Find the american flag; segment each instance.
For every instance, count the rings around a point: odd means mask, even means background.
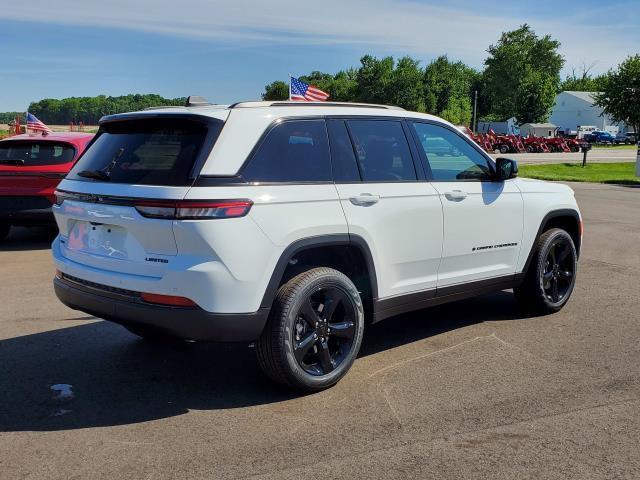
[[[290,82],[290,100],[299,101],[325,101],[329,98],[329,94],[292,76]]]
[[[27,112],[26,121],[27,119],[27,129],[30,129],[34,131],[40,131],[46,133],[50,133],[53,131],[36,117],[32,114]]]

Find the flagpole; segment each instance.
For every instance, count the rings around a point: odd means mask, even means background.
[[[291,101],[291,81],[292,77],[290,73],[288,74],[289,76],[289,101]]]

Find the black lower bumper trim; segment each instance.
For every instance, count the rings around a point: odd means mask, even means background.
[[[243,314],[210,313],[200,308],[187,308],[152,305],[140,302],[117,300],[69,283],[59,278],[54,278],[54,290],[60,301],[72,309],[79,310],[94,316],[126,326],[137,327],[150,327],[155,330],[177,338],[205,341],[235,342],[254,341],[261,335],[270,309],[261,309],[256,312]]]

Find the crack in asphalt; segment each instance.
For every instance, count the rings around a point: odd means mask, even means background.
[[[428,445],[441,440],[447,442],[465,435],[481,433],[506,427],[514,426],[567,415],[610,407],[617,406],[640,401],[640,397],[633,397],[623,400],[594,405],[582,408],[572,409],[567,410],[546,415],[535,416],[530,418],[513,422],[494,425],[484,428],[460,431],[445,436],[439,435],[424,441],[413,442],[399,440],[394,446],[368,450],[364,449],[358,452],[353,452],[347,455],[339,455],[325,458],[320,462],[315,462],[307,463],[290,468],[280,469],[264,474],[258,474],[247,476],[236,476],[235,479],[254,479],[263,478],[297,470],[303,468],[307,469],[319,465],[325,465],[330,461],[339,461],[346,458],[357,458],[381,452],[388,452],[416,445]]]

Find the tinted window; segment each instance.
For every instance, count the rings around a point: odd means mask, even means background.
[[[0,165],[17,165],[36,166],[62,164],[71,162],[75,154],[75,148],[67,144],[51,142],[23,141],[4,141],[0,143]]]
[[[413,122],[413,126],[426,155],[432,174],[432,179],[438,181],[473,180],[487,180],[491,178],[491,171],[487,159],[483,156],[461,136],[446,128],[432,124]]]
[[[334,181],[339,182],[360,182],[360,176],[354,151],[346,126],[343,120],[328,120],[327,125],[329,136],[331,152],[331,161]]]
[[[290,182],[331,181],[331,170],[326,130],[324,120],[302,120],[300,121],[286,121],[274,127],[268,134],[252,158],[242,175],[247,180],[251,182]]]
[[[191,171],[208,134],[217,135],[220,127],[215,124],[207,124],[182,118],[156,119],[123,121],[108,123],[102,126],[95,140],[72,170],[69,177],[75,180],[88,180],[87,172],[98,172],[98,180],[120,183],[151,185],[167,185],[171,186],[188,185],[192,184]]]
[[[349,127],[356,150],[363,180],[371,182],[404,181],[416,180],[416,174],[410,151],[401,123],[397,121],[354,120],[348,122]]]

